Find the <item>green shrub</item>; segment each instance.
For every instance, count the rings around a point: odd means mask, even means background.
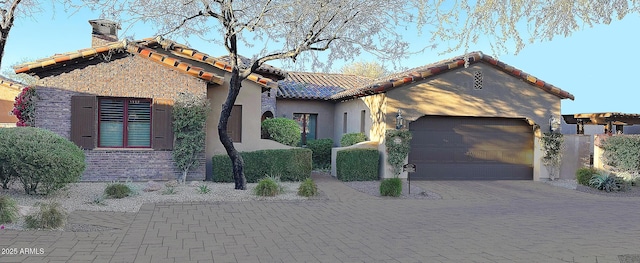
[[[280,143],[291,146],[296,146],[300,142],[301,138],[301,132],[298,123],[294,120],[280,117],[276,118],[267,119],[262,122],[262,127],[269,137],[270,138]]]
[[[43,203],[39,205],[38,211],[34,214],[25,216],[25,227],[32,229],[57,229],[63,226],[66,220],[67,214],[64,210],[59,203]]]
[[[402,191],[402,182],[400,178],[389,178],[381,181],[380,186],[380,195],[383,196],[388,196],[397,197],[401,195]]]
[[[21,182],[26,194],[34,194],[38,193],[49,194],[79,180],[85,168],[85,159],[84,152],[74,144],[66,139],[50,131],[38,128],[28,127],[10,128],[0,129],[0,152],[3,174],[17,179]]]
[[[595,174],[589,181],[589,186],[590,186],[596,189],[601,190],[608,192],[624,190],[624,182],[621,178],[607,174]]]
[[[121,183],[112,183],[114,184],[110,184],[105,188],[104,193],[108,198],[111,198],[120,199],[131,195],[132,193],[131,189],[125,184]]]
[[[576,177],[577,183],[582,185],[589,186],[589,181],[594,175],[598,173],[598,172],[595,168],[589,167],[581,167],[583,168],[579,168],[576,172]]]
[[[366,141],[367,139],[364,133],[348,133],[343,135],[340,141],[340,143],[341,147],[345,147],[349,146],[362,142]]]
[[[331,151],[333,144],[333,140],[328,138],[323,139],[313,140],[307,142],[307,148],[312,151],[312,159],[314,168],[323,168],[330,167],[331,163]]]
[[[338,151],[337,156],[336,163],[337,179],[344,181],[369,181],[378,180],[379,176],[379,153],[377,149],[348,149],[346,150]]]
[[[275,196],[279,194],[284,192],[284,188],[280,185],[280,179],[276,177],[268,176],[264,178],[259,180],[257,185],[254,189],[254,194],[260,196]]]
[[[15,222],[18,218],[18,207],[16,202],[11,197],[7,196],[0,196],[0,224],[9,223]]]
[[[301,196],[307,197],[314,196],[318,194],[318,191],[316,183],[311,178],[307,178],[306,180],[301,183],[298,189],[298,195]]]
[[[265,150],[250,152],[241,152],[244,162],[244,173],[248,183],[255,183],[261,178],[269,174],[275,174],[279,175],[282,181],[302,181],[310,176],[312,167],[312,151],[308,149],[296,148],[291,149]],[[231,165],[231,161],[227,155],[218,155],[213,157],[213,173],[215,182],[233,182],[233,177]]]
[[[601,146],[604,150],[603,159],[606,164],[621,170],[629,172],[636,172],[640,171],[640,136],[636,135],[626,135],[622,136],[614,136],[606,138],[602,143]]]
[[[197,192],[200,194],[207,194],[211,192],[211,189],[206,185],[199,185],[197,189]]]

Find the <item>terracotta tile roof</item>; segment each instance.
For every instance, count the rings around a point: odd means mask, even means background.
[[[271,75],[275,75],[281,80],[286,78],[288,74],[286,71],[276,67],[266,64],[262,64],[256,71],[256,73],[260,74]],[[239,56],[239,66],[244,69],[248,67],[248,66],[252,61],[251,59],[243,56]],[[228,56],[222,56],[217,58],[228,63],[230,63],[230,57]]]
[[[174,55],[205,63],[230,73],[232,69],[229,63],[218,58],[214,58],[206,54],[178,43],[159,37],[151,39],[143,39],[150,45],[154,43],[161,45],[163,49],[170,51]],[[252,73],[247,79],[263,86],[274,88],[277,88],[277,83],[269,78],[266,78],[256,73]]]
[[[93,59],[102,54],[106,55],[109,52],[124,50],[131,53],[189,75],[217,84],[223,84],[224,77],[197,66],[192,62],[204,63],[225,71],[230,72],[231,68],[229,64],[223,61],[213,58],[208,55],[174,42],[157,37],[158,38],[149,38],[133,42],[123,41],[110,43],[106,45],[97,47],[89,48],[62,54],[16,66],[14,69],[16,73],[37,73],[37,72],[64,66],[75,61]],[[277,83],[269,79],[256,74],[251,74],[247,79],[260,85],[274,88],[277,87]],[[165,54],[151,48],[155,45],[160,45],[166,50],[170,51],[173,56]],[[174,56],[185,58],[184,60],[175,58]]]
[[[470,53],[466,55],[416,68],[397,74],[377,80],[372,84],[363,86],[359,88],[347,90],[331,96],[331,100],[345,100],[380,93],[418,81],[424,80],[445,72],[465,66],[465,56],[469,64],[481,62],[494,66],[494,67],[522,80],[562,99],[569,99],[574,100],[574,96],[567,92],[526,73],[492,57],[484,54],[478,51]]]
[[[331,96],[340,92],[362,86],[367,83],[372,82],[370,78],[363,77],[359,76],[329,73],[289,72],[288,77],[284,80],[278,82],[279,86],[277,97],[282,98],[303,99],[324,100],[329,100]]]
[[[20,91],[25,85],[20,83],[6,78],[2,76],[0,76],[0,88],[6,88],[15,90]]]

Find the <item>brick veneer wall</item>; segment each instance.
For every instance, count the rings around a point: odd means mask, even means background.
[[[70,138],[71,123],[71,97],[75,95],[87,95],[125,97],[154,98],[175,99],[179,92],[188,92],[205,96],[207,86],[205,82],[136,56],[134,57],[114,53],[110,62],[91,61],[48,71],[46,76],[41,74],[42,78],[37,83],[37,91],[39,98],[36,105],[36,126],[50,130],[66,138]],[[157,151],[149,149],[103,149],[97,148],[93,150],[85,150],[87,168],[83,174],[82,181],[105,181],[130,179],[137,181],[168,179],[175,179],[182,172],[173,166],[172,151]],[[187,176],[189,180],[204,179],[205,175],[204,153],[201,158],[203,164]],[[93,60],[103,59],[98,57]]]

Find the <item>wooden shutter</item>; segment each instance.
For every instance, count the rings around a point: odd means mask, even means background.
[[[227,128],[227,133],[231,138],[233,142],[241,142],[242,140],[242,106],[240,105],[234,105],[232,109],[231,114],[228,121]]]
[[[172,109],[173,101],[169,99],[154,99],[152,109],[152,145],[153,149],[158,150],[173,150],[173,143],[174,139],[172,123]]]
[[[94,149],[96,140],[96,113],[97,105],[95,96],[71,96],[71,141],[81,148],[86,149]]]

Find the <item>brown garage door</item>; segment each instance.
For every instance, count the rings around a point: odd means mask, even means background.
[[[416,164],[417,171],[411,174],[411,179],[434,180],[533,180],[533,136],[532,127],[523,119],[437,116],[424,116],[415,121],[410,123],[409,128],[413,136],[409,158],[409,163]]]

